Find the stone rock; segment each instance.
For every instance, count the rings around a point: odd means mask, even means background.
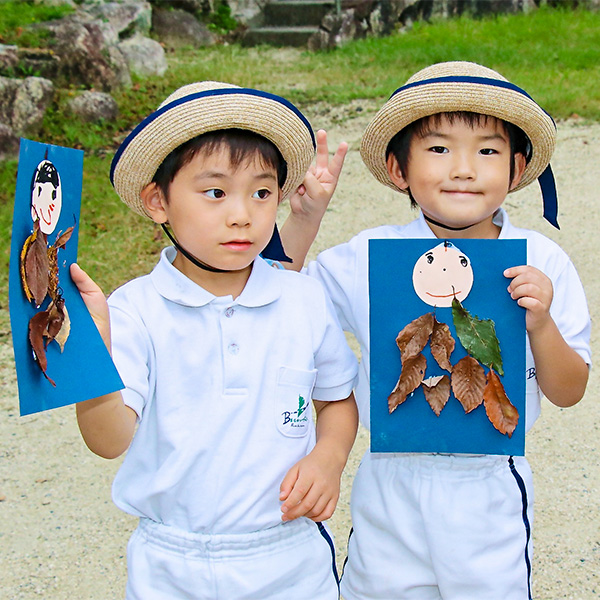
[[[24,79],[17,79],[0,77],[0,122],[11,128],[17,134],[29,134],[36,133],[41,125],[48,106],[53,99],[54,91],[54,86],[52,82],[46,79],[35,77],[28,77]]]
[[[11,45],[0,44],[0,72],[4,72],[4,73],[13,69],[17,66],[19,60],[18,57],[18,47]]]
[[[121,39],[134,34],[149,34],[152,21],[152,8],[149,2],[145,1],[136,1],[124,3],[123,2],[109,2],[84,5],[82,10],[93,19],[109,24]]]
[[[173,8],[178,9],[192,13],[199,13],[213,9],[214,0],[151,0],[155,6],[159,7],[172,9]]]
[[[123,85],[128,85],[131,81],[126,60],[116,46],[107,45],[102,29],[95,22],[88,22],[84,19],[70,16],[57,21],[47,23],[43,25],[54,34],[54,43],[52,47],[59,60],[59,77],[66,83],[81,84],[90,87],[97,87],[104,91],[109,91]]]
[[[68,102],[68,106],[69,110],[84,122],[98,122],[102,120],[112,122],[117,118],[119,111],[116,101],[108,94],[100,92],[89,91],[85,91]]]
[[[168,65],[163,47],[156,41],[149,38],[137,35],[122,42],[117,46],[127,61],[130,72],[141,76],[162,75],[166,72]]]
[[[180,10],[167,10],[157,9],[153,11],[152,26],[154,32],[165,45],[172,48],[187,46],[199,47],[213,45],[216,41],[216,37],[205,25],[201,23],[187,12]]]
[[[18,87],[13,108],[13,119],[12,126],[16,132],[27,134],[37,133],[41,125],[47,109],[53,99],[54,93],[54,86],[53,82],[47,79],[36,77],[26,77]]]
[[[33,48],[18,48],[18,67],[22,73],[45,78],[51,80],[57,77],[60,67],[60,62],[59,58],[52,50],[41,48],[31,49]]]
[[[332,13],[325,16],[320,26],[320,30],[311,36],[308,41],[308,46],[309,50],[325,49],[331,49],[336,47],[340,47],[346,42],[355,38],[357,30],[354,9],[343,10],[339,15]]]

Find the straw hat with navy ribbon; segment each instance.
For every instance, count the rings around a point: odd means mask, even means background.
[[[116,152],[111,165],[110,179],[118,195],[132,210],[148,217],[140,197],[141,190],[151,182],[159,166],[171,151],[196,136],[212,131],[237,128],[252,131],[268,139],[277,147],[286,163],[287,175],[282,190],[282,200],[292,194],[302,182],[314,156],[315,148],[315,137],[309,122],[293,104],[281,97],[254,89],[238,87],[227,83],[204,81],[183,86],[170,95],[158,108],[141,122],[127,137]],[[269,256],[269,248],[273,245],[281,247],[276,227],[273,238],[261,255],[278,260],[286,260],[278,254]]]
[[[531,150],[527,165],[520,182],[513,191],[519,190],[538,178],[542,191],[544,206],[544,217],[553,225],[558,228],[557,216],[558,210],[555,182],[549,165],[556,143],[556,127],[553,120],[525,91],[509,82],[496,71],[471,62],[456,61],[435,64],[416,73],[403,86],[396,90],[368,125],[361,142],[361,155],[368,168],[380,182],[396,190],[404,192],[391,181],[386,166],[386,152],[389,144],[394,135],[411,123],[421,118],[444,112],[466,111],[496,117],[519,127],[527,136],[531,144]]]

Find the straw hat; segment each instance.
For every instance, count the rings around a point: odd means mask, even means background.
[[[282,197],[286,198],[300,185],[313,159],[315,146],[314,134],[308,121],[296,107],[283,98],[269,93],[219,82],[205,81],[183,86],[170,95],[158,108],[141,122],[125,139],[114,156],[111,167],[110,179],[121,199],[132,209],[142,215],[148,216],[144,209],[140,196],[142,189],[151,182],[159,166],[171,151],[196,136],[211,131],[235,128],[252,131],[273,142],[281,153],[287,165],[287,176],[282,191]]]
[[[442,112],[467,111],[493,116],[513,124],[523,130],[530,140],[532,148],[531,156],[520,182],[513,191],[525,187],[546,171],[556,144],[556,127],[552,119],[525,91],[510,83],[496,71],[474,63],[457,61],[435,64],[419,71],[408,80],[405,85],[396,90],[375,116],[367,128],[362,139],[360,152],[364,162],[376,178],[385,185],[402,192],[390,179],[386,166],[386,151],[393,136],[409,124],[421,118]]]

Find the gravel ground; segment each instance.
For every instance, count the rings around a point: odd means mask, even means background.
[[[1,561],[0,598],[13,599],[63,599],[106,600],[123,597],[126,574],[125,547],[136,520],[118,510],[110,500],[110,484],[121,460],[105,461],[90,453],[80,438],[72,406],[32,416],[19,417],[15,371],[11,347],[7,342],[0,344],[0,550]],[[543,600],[565,599],[590,600],[600,595],[600,478],[598,440],[600,412],[597,371],[592,371],[585,399],[574,408],[562,410],[545,401],[540,419],[528,436],[526,453],[533,468],[536,488],[533,577],[534,597]],[[570,254],[583,280],[594,323],[598,316],[599,283],[597,261],[600,256],[600,244],[597,228],[600,199],[600,125],[572,122],[558,124],[559,142],[553,162],[561,203],[561,231],[555,231],[541,219],[541,198],[534,186],[510,196],[505,204],[515,224],[540,230],[554,239]],[[332,147],[344,138],[351,146],[337,194],[327,214],[312,253],[345,240],[362,229],[384,223],[403,223],[414,217],[403,198],[375,182],[361,162],[358,152],[359,139],[376,105],[358,102],[342,107],[317,106],[308,111],[314,126],[328,128]],[[331,525],[335,534],[339,563],[343,561],[350,520],[348,502],[353,475],[368,444],[368,432],[361,429],[344,476],[342,496]],[[597,357],[598,335],[593,331],[592,348]]]

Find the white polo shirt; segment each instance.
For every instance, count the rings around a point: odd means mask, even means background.
[[[306,269],[307,273],[324,284],[333,302],[343,328],[355,335],[360,345],[361,353],[358,383],[355,391],[361,422],[368,429],[370,421],[370,401],[369,368],[370,361],[369,330],[368,244],[370,239],[421,238],[436,238],[421,214],[419,218],[404,226],[383,226],[363,231],[349,241],[322,252]],[[591,365],[590,338],[591,323],[584,291],[575,268],[568,256],[555,242],[535,231],[518,228],[512,225],[505,210],[500,208],[494,217],[494,223],[502,228],[498,239],[527,239],[527,262],[545,273],[552,281],[554,292],[550,313],[565,340],[587,363]],[[526,432],[530,429],[540,413],[542,394],[535,377],[535,367],[527,336],[526,365]]]
[[[166,247],[155,270],[118,288],[109,298],[113,351],[113,358],[126,387],[122,398],[139,416],[139,426],[113,485],[113,498],[119,509],[194,533],[246,533],[271,527],[281,522],[279,486],[287,471],[311,450],[315,442],[311,400],[335,401],[346,398],[352,391],[357,369],[355,356],[348,347],[332,307],[321,285],[305,275],[270,267],[258,257],[245,288],[239,298],[213,296],[172,266],[176,249]]]

